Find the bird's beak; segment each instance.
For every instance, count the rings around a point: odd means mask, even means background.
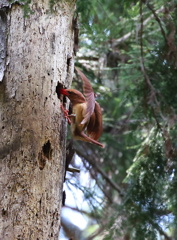
[[[60,94],[68,96],[66,95],[69,95],[67,90],[65,89],[59,89]]]

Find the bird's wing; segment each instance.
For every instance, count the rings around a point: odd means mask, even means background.
[[[83,122],[82,120],[81,124],[85,124],[89,120],[93,113],[95,108],[95,95],[93,91],[93,89],[88,79],[79,69],[75,67],[75,68],[77,72],[81,78],[83,82],[83,91],[86,98],[87,103],[87,107],[84,117]]]
[[[98,140],[102,132],[102,114],[100,106],[96,101],[95,103],[95,107],[94,112],[91,117],[87,127],[87,133],[89,136],[90,137],[94,139],[94,140]]]

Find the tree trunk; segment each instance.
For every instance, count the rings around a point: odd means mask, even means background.
[[[49,4],[48,0],[33,0],[30,6],[33,13],[31,13],[26,19],[21,5],[16,3],[10,6],[9,1],[0,0],[0,100],[0,113],[1,117],[0,126],[0,209],[0,240],[39,240],[58,239],[60,224],[60,213],[62,201],[62,192],[65,162],[65,137],[67,124],[60,109],[60,101],[57,97],[55,91],[58,81],[68,87],[71,82],[73,70],[73,60],[68,67],[67,55],[73,55],[73,33],[72,22],[75,6],[75,1],[71,0],[59,1],[53,12],[50,12]]]

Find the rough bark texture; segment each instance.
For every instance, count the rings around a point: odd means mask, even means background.
[[[4,60],[4,50],[6,44],[6,64],[2,61],[0,70],[1,74],[0,93],[0,158],[0,240],[24,240],[28,239],[35,240],[39,240],[58,239],[60,223],[60,211],[62,199],[62,192],[65,158],[65,145],[66,123],[60,110],[60,102],[55,92],[56,86],[58,81],[67,87],[70,86],[73,69],[73,63],[67,66],[67,56],[73,54],[73,35],[72,22],[75,6],[75,1],[58,1],[59,5],[55,9],[54,13],[49,13],[49,7],[48,0],[33,0],[31,6],[33,13],[28,18],[24,18],[24,14],[20,4],[14,4],[4,8],[3,4],[0,4],[1,9],[0,14],[3,29],[0,33],[0,46],[1,60]]]

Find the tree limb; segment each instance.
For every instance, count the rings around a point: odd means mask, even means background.
[[[135,32],[134,28],[133,30],[126,34],[122,37],[118,39],[114,40],[113,44],[112,45],[113,48],[117,47],[117,46],[127,40],[131,35],[135,33]],[[152,15],[145,20],[144,19],[143,25],[145,26],[149,21],[153,19],[154,15],[152,13]],[[161,8],[156,11],[156,14],[160,12],[164,11],[164,6],[161,7]]]
[[[104,178],[120,195],[122,198],[124,194],[123,194],[122,190],[116,183],[111,180],[108,176],[97,164],[97,163],[90,158],[82,152],[81,152],[78,150],[76,150],[76,152],[79,156],[83,158],[91,164]]]
[[[152,12],[154,17],[155,17],[155,19],[158,23],[161,30],[161,32],[167,44],[167,42],[168,42],[166,34],[162,26],[161,21],[153,7],[149,2],[147,2],[147,6],[151,11]]]

